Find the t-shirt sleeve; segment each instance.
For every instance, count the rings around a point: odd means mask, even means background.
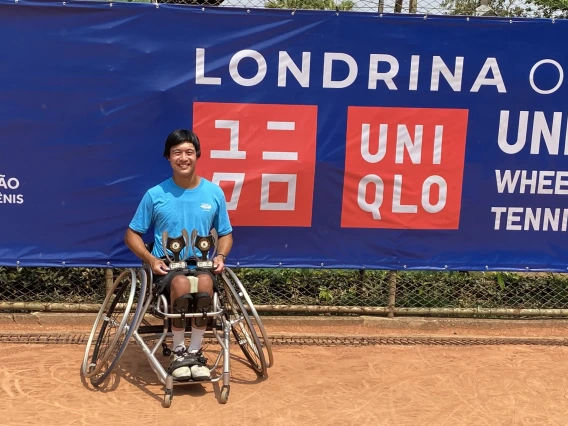
[[[143,234],[147,232],[152,222],[153,214],[153,204],[152,199],[149,193],[147,191],[139,204],[137,209],[129,225],[132,230]]]
[[[233,230],[230,221],[229,217],[224,193],[221,188],[218,188],[217,195],[216,195],[219,208],[213,222],[213,226],[216,230],[220,238],[221,237],[230,234]]]

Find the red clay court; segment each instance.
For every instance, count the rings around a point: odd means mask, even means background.
[[[30,333],[44,333],[44,337],[78,342],[89,330],[89,317],[83,323],[57,324],[52,315],[42,314],[33,320],[10,322],[5,318],[0,327],[3,342],[0,346],[0,381],[3,396],[0,400],[1,425],[8,425],[260,425],[565,425],[568,417],[568,372],[567,321],[510,321],[360,318],[356,319],[266,319],[265,327],[272,338],[275,361],[266,380],[259,380],[236,345],[231,348],[231,393],[226,405],[219,404],[219,388],[215,385],[175,386],[172,407],[162,408],[163,388],[138,346],[132,342],[103,389],[95,389],[79,375],[85,343],[23,343]],[[219,346],[211,345],[206,351],[216,351]]]

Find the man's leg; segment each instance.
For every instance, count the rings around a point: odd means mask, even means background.
[[[192,323],[192,332],[191,336],[190,345],[188,349],[188,353],[196,352],[201,349],[203,337],[204,333],[205,333],[206,325],[198,326],[196,323],[196,318],[193,318]],[[203,293],[208,293],[210,300],[213,296],[213,280],[209,274],[204,273],[198,275],[198,292]],[[206,321],[202,321],[201,323],[206,323]]]
[[[191,292],[191,288],[190,283],[186,276],[182,275],[176,275],[172,280],[170,289],[171,311],[172,313],[176,313],[175,304],[177,299]],[[173,343],[173,349],[175,350],[182,346],[185,350],[185,343],[184,338],[185,328],[180,326],[179,321],[172,321]]]
[[[186,327],[180,326],[181,320],[174,319],[171,326],[173,335],[173,350],[170,358],[172,363],[183,360],[186,353],[185,341],[184,336]],[[191,287],[190,283],[186,276],[182,275],[173,276],[170,286],[171,313],[176,313],[175,305],[177,299],[189,293],[190,293]],[[182,378],[189,379],[191,375],[190,367],[184,366],[178,368],[172,372],[173,376],[178,379]],[[191,308],[187,310],[191,312]]]
[[[196,356],[199,361],[199,363],[191,367],[191,375],[194,380],[210,380],[210,370],[205,365],[206,360],[202,356],[201,351],[203,338],[206,328],[207,320],[198,320],[197,318],[193,318],[192,323],[192,330],[190,342],[187,352]],[[209,296],[209,302],[210,304],[213,294],[213,281],[210,274],[198,274],[198,293],[207,293]]]

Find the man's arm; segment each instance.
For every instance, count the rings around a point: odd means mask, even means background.
[[[227,257],[232,248],[233,242],[232,233],[229,234],[222,237],[219,237],[218,241],[218,245],[217,254],[221,254]]]
[[[233,240],[232,233],[229,234],[222,237],[219,237],[218,241],[217,254],[214,260],[215,272],[219,273],[223,271],[226,257],[228,256],[233,244]]]
[[[139,258],[144,262],[150,264],[154,257],[147,249],[140,233],[134,231],[130,228],[127,228],[125,235],[124,241],[128,248]]]
[[[130,228],[127,228],[124,241],[128,248],[140,259],[151,266],[153,273],[163,275],[167,273],[168,268],[166,264],[152,255],[146,248],[143,240],[141,234],[134,231]]]
[[[217,231],[220,236],[218,240],[217,255],[214,260],[215,269],[214,273],[221,273],[224,269],[225,258],[228,256],[233,244],[232,228],[228,212],[224,193],[217,185],[217,192],[219,209],[216,211],[218,212],[213,221],[213,226]]]

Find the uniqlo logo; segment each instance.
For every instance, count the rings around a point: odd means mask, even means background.
[[[232,224],[238,226],[311,226],[316,146],[317,106],[221,103],[207,103],[196,102],[194,106],[194,130],[202,142],[202,156],[199,161],[199,174],[219,185],[224,191]]]
[[[349,107],[348,115],[345,171],[341,226],[355,228],[434,229],[457,229],[459,225],[468,111],[457,109],[363,107]]]

